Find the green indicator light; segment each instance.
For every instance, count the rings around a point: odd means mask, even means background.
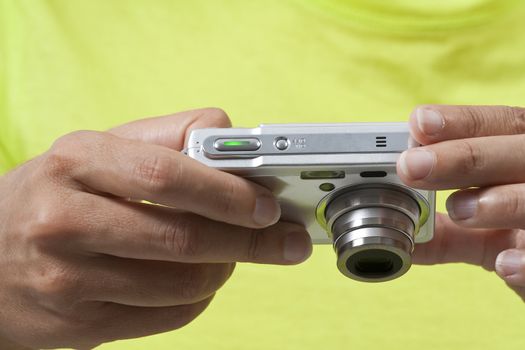
[[[237,140],[239,141],[224,141],[223,144],[225,146],[243,146],[248,145],[251,143],[248,141],[241,141]]]

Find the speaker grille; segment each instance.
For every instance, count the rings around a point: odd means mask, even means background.
[[[376,147],[387,147],[387,141],[386,136],[376,136]]]

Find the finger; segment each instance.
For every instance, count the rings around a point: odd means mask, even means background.
[[[525,133],[525,109],[519,107],[497,106],[461,106],[439,105],[425,105],[417,107],[411,114],[410,119],[411,132],[415,139],[420,143],[425,145],[448,140],[488,136],[521,134]]]
[[[83,324],[93,324],[87,329],[78,329],[80,339],[89,339],[91,344],[98,344],[123,339],[137,338],[169,331],[181,328],[192,321],[200,314],[204,311],[211,301],[212,297],[204,300],[194,304],[166,307],[139,307],[123,305],[111,303],[104,303],[100,304],[95,315],[91,312],[88,312],[88,320],[83,322]],[[95,308],[91,304],[91,309]]]
[[[213,219],[248,227],[264,227],[274,223],[280,218],[280,207],[270,191],[245,179],[206,166],[177,152],[162,146],[146,144],[141,142],[123,139],[107,133],[87,132],[78,132],[59,139],[48,153],[44,166],[48,175],[59,179],[72,178],[95,193],[106,193],[125,198],[139,199],[172,207],[179,207]]]
[[[494,230],[465,228],[457,225],[445,214],[437,213],[434,235],[433,239],[427,243],[417,244],[414,251],[413,260],[414,264],[421,264],[425,265],[460,262],[477,265],[481,266],[490,271],[494,270],[496,256],[503,250],[515,246],[515,242],[516,230]]]
[[[397,164],[398,174],[403,181],[410,186],[423,189],[449,189],[486,186],[511,183],[525,182],[525,135],[513,135],[509,136],[483,137],[440,142],[436,144],[411,149],[402,153]]]
[[[468,227],[491,228],[525,228],[525,185],[519,184],[517,185],[506,185],[487,188],[461,190],[454,193],[448,198],[446,204],[449,215],[457,224]]]
[[[189,134],[193,129],[206,128],[222,128],[231,127],[231,123],[227,115],[223,110],[216,108],[207,108],[186,111],[164,116],[145,119],[135,121],[110,129],[109,132],[120,137],[163,146],[179,151],[183,149],[187,141]]]
[[[123,259],[104,255],[90,258],[82,268],[81,293],[80,297],[85,301],[95,301],[110,302],[132,306],[159,307],[192,304],[210,297],[223,285],[232,274],[235,264],[231,263],[215,264],[187,264],[168,262],[131,259]]]
[[[525,288],[525,249],[510,249],[502,252],[497,256],[496,265],[496,271],[499,276],[503,279],[511,286],[521,288]]]
[[[51,223],[41,225],[47,230],[66,232],[68,242],[72,243],[63,249],[80,249],[87,252],[101,253],[127,258],[197,263],[247,262],[288,265],[304,261],[311,253],[312,249],[310,236],[301,225],[282,222],[264,229],[251,229],[210,220],[201,216],[168,208],[84,194],[76,200],[82,204],[78,211],[83,212],[82,218],[74,220],[73,213],[56,211],[46,219]],[[58,244],[44,233],[45,240],[44,244]],[[66,227],[57,227],[57,222],[75,222]],[[63,236],[54,234],[55,240],[63,242]],[[46,217],[40,213],[40,218]]]

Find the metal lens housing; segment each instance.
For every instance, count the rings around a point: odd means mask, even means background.
[[[390,184],[366,184],[347,187],[338,190],[323,199],[317,209],[317,218],[320,224],[325,227],[333,241],[333,245],[337,255],[337,266],[344,275],[355,280],[370,282],[381,282],[397,278],[407,272],[411,265],[411,256],[415,243],[414,239],[420,228],[427,220],[429,211],[429,205],[425,198],[416,191],[402,185]]]

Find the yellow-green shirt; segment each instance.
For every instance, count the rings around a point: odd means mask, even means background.
[[[259,123],[290,122],[405,121],[412,107],[421,103],[525,105],[525,2],[517,0],[395,0],[215,0],[170,1],[124,0],[0,0],[0,173],[46,150],[58,136],[77,129],[104,129],[134,119],[205,106],[223,107],[237,126],[255,126]],[[348,280],[338,272],[330,246],[316,247],[311,260],[297,267],[288,267],[242,264],[205,313],[184,329],[156,336],[104,345],[100,349],[301,349],[523,349],[525,345],[525,309],[517,296],[496,276],[479,268],[459,264],[429,267],[413,267],[405,277],[384,284],[365,284]]]

